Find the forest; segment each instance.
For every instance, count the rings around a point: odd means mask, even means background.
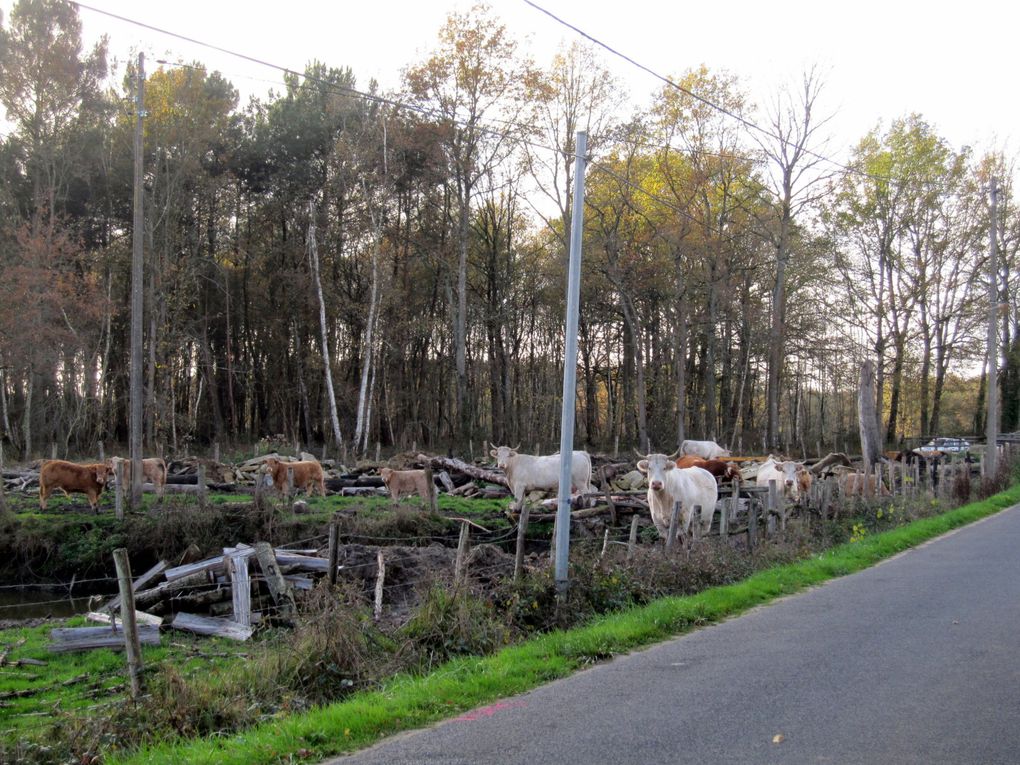
[[[138,64],[134,52],[84,46],[78,7],[60,0],[20,0],[0,27],[0,434],[8,459],[96,453],[97,444],[127,442],[134,132],[138,81],[144,86],[144,437],[148,448],[177,453],[270,440],[355,450],[427,448],[458,452],[484,440],[551,452],[558,446],[575,133],[588,132],[576,417],[578,444],[595,450],[672,449],[684,438],[716,439],[740,454],[776,450],[799,456],[858,448],[857,393],[861,364],[874,361],[883,438],[888,446],[983,431],[991,217],[988,186],[996,178],[1001,430],[1020,428],[1020,221],[1013,193],[1014,157],[952,146],[919,114],[891,115],[847,150],[826,141],[827,93],[822,75],[811,69],[765,104],[752,103],[738,77],[697,66],[674,75],[649,103],[635,108],[595,47],[567,41],[551,61],[534,62],[486,4],[448,16],[427,56],[404,63],[401,89],[391,93],[355,80],[356,60],[337,67],[314,61],[284,76],[284,88],[242,103],[235,85],[200,62]]]

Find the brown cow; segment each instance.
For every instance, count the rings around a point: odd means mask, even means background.
[[[161,457],[143,458],[142,463],[142,478],[152,484],[160,497],[164,496],[167,474],[167,467],[165,461]],[[118,463],[122,463],[122,478],[125,491],[130,491],[132,471],[132,460],[118,457],[113,457],[110,461],[115,473]]]
[[[733,463],[729,463],[722,460],[712,459],[708,460],[692,455],[685,455],[675,460],[678,468],[700,467],[711,473],[719,483],[726,481],[734,480],[741,481],[741,476],[740,472]]]
[[[800,496],[805,499],[807,498],[813,483],[813,476],[810,471],[805,468],[800,468],[796,473],[796,480]]]
[[[54,490],[59,489],[68,497],[72,493],[85,493],[93,511],[98,514],[98,500],[105,486],[113,476],[113,467],[104,463],[80,464],[59,460],[49,460],[44,462],[40,469],[39,482],[40,510],[46,510],[46,500]]]
[[[431,504],[434,494],[434,489],[427,475],[425,470],[395,470],[388,468],[383,468],[379,471],[383,481],[394,501],[399,501],[402,496],[410,496],[417,493],[425,502]]]
[[[321,464],[315,460],[305,461],[286,462],[274,457],[265,460],[265,467],[272,477],[273,484],[281,494],[286,490],[288,469],[293,469],[293,485],[296,490],[306,488],[308,496],[312,496],[317,485],[321,495],[325,497],[324,475]]]

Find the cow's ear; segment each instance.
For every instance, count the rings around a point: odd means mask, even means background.
[[[675,462],[672,460],[667,460],[665,467],[665,470],[671,470],[677,467]]]
[[[494,449],[490,449],[490,456],[495,457],[497,457],[497,451]]]
[[[640,460],[637,464],[637,468],[640,472],[644,473],[648,473],[648,460]]]

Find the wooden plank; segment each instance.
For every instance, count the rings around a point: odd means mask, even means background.
[[[162,617],[136,610],[135,613],[136,622],[140,625],[154,626],[158,627],[162,625]],[[89,621],[101,624],[110,624],[113,618],[109,613],[97,612],[89,612],[84,617]]]
[[[123,628],[119,624],[112,628],[108,626],[73,628],[55,628],[50,631],[51,644],[47,646],[50,652],[58,653],[101,648],[124,649],[125,638]],[[159,627],[149,625],[139,625],[137,632],[140,644],[160,645]]]
[[[329,558],[308,556],[289,552],[284,550],[276,549],[275,552],[276,560],[280,566],[298,566],[307,571],[319,573],[328,573],[329,569]]]
[[[136,593],[140,591],[144,586],[152,581],[167,570],[168,564],[165,560],[161,560],[155,565],[135,580],[132,585],[132,591]],[[121,600],[119,593],[100,609],[111,612],[119,608]]]
[[[213,581],[208,571],[200,571],[186,577],[163,583],[154,588],[135,593],[135,600],[136,606],[146,607],[151,604],[168,597],[175,592],[190,587],[200,587]]]
[[[266,542],[258,542],[255,547],[256,555],[273,599],[282,614],[288,615],[296,612],[296,606],[291,589],[281,573],[277,559],[270,544]]]
[[[226,555],[227,563],[227,569],[230,576],[232,589],[232,602],[233,620],[243,626],[251,626],[251,579],[249,573],[249,564],[248,557],[238,554]]]
[[[201,572],[225,573],[225,567],[223,554],[213,557],[169,569],[164,573],[168,582],[174,581]],[[236,552],[246,557],[250,557],[255,554],[254,549],[245,545],[239,545],[235,548],[224,548],[224,554],[232,554]]]
[[[251,626],[242,625],[230,620],[203,616],[181,612],[176,615],[171,625],[172,628],[190,632],[201,635],[221,637],[241,641],[246,641],[251,637],[253,630]]]

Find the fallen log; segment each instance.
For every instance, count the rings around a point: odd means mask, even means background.
[[[135,606],[143,610],[153,604],[171,596],[176,592],[192,587],[202,587],[210,584],[211,578],[209,571],[198,571],[187,576],[163,583],[154,588],[135,593]]]
[[[158,616],[135,610],[136,623],[140,625],[146,625],[159,627],[162,623],[162,618]],[[95,612],[88,612],[85,618],[89,621],[101,624],[111,624],[111,616],[109,613]]]
[[[156,579],[167,570],[168,564],[165,560],[161,560],[154,566],[132,582],[131,590],[136,593],[149,583]],[[119,594],[99,609],[110,613],[119,608],[121,600],[121,596]]]
[[[172,628],[195,633],[201,635],[222,637],[242,641],[248,640],[252,634],[252,627],[241,625],[230,620],[203,616],[181,612],[176,615],[171,625]]]
[[[509,487],[506,477],[502,472],[498,472],[478,467],[454,458],[434,457],[419,453],[416,458],[419,463],[426,464],[435,469],[454,471],[462,473],[477,479],[500,485]]]
[[[56,628],[51,630],[50,635],[52,642],[47,649],[55,653],[102,648],[124,649],[124,635],[121,624],[112,628],[108,626],[76,628]],[[159,627],[139,624],[137,630],[139,642],[148,645],[159,645],[160,641]]]

